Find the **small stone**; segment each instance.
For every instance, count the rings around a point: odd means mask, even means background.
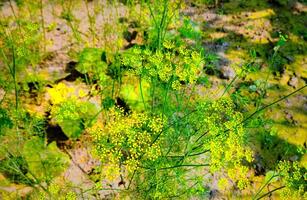
[[[221,197],[221,193],[216,189],[212,189],[209,194],[210,195],[209,199],[211,200],[220,199]]]
[[[289,79],[288,84],[288,85],[294,88],[297,88],[298,84],[298,78],[295,76],[293,76]]]
[[[286,58],[288,62],[289,63],[293,63],[294,61],[294,57],[290,56],[286,56]]]
[[[235,76],[236,75],[234,69],[229,66],[223,66],[220,71],[221,71],[221,78],[227,79],[230,80],[228,79],[233,79]]]
[[[300,158],[296,155],[292,156],[289,158],[292,162],[299,160],[298,159]]]

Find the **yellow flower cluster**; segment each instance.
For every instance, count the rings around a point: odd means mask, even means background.
[[[248,181],[247,177],[248,169],[246,166],[242,165],[242,161],[252,162],[253,158],[252,155],[252,151],[244,145],[245,134],[243,126],[239,123],[244,119],[241,113],[234,111],[234,106],[231,100],[232,99],[224,98],[219,100],[205,104],[203,109],[204,115],[203,123],[206,124],[207,128],[209,129],[210,135],[207,142],[204,147],[209,149],[211,153],[210,160],[211,158],[210,167],[211,171],[214,172],[225,169],[228,175],[233,181],[237,182],[237,184],[240,189],[244,189],[247,185]]]
[[[50,100],[53,105],[61,104],[62,103],[70,99],[76,100],[84,97],[88,95],[87,94],[84,90],[80,89],[77,90],[77,89],[70,87],[63,83],[60,83],[51,88],[48,89],[48,93],[50,96]]]
[[[306,168],[302,167],[300,167],[299,162],[295,161],[296,162],[285,161],[281,161],[278,165],[277,170],[282,179],[283,184],[286,186],[282,191],[281,194],[282,199],[307,199],[306,184],[307,177],[306,172],[307,172]]]
[[[66,200],[77,200],[78,198],[76,193],[72,191],[69,191],[65,188],[63,191],[63,187],[62,187],[57,183],[51,183],[48,188],[49,195],[48,193],[47,195],[45,191],[41,191],[40,190],[38,199],[43,200],[49,199]]]
[[[221,178],[218,182],[218,187],[220,190],[224,190],[228,189],[229,185],[229,182],[227,178]]]
[[[193,84],[197,79],[202,69],[203,65],[203,61],[202,57],[200,53],[193,50],[189,49],[184,46],[176,47],[170,41],[166,41],[164,44],[165,49],[161,50],[158,50],[154,52],[148,49],[143,50],[137,47],[130,50],[122,54],[122,58],[121,60],[123,64],[128,67],[132,67],[134,72],[138,75],[140,75],[143,77],[157,77],[163,82],[167,84],[170,80],[172,88],[176,90],[180,88],[180,82],[190,83]]]
[[[48,89],[48,92],[50,96],[51,103],[54,105],[61,104],[61,103],[66,101],[69,98],[75,98],[74,93],[74,89],[67,86],[63,83],[59,83],[53,88]]]
[[[51,111],[51,115],[56,118],[57,122],[60,122],[64,120],[62,119],[68,119],[75,120],[79,118],[80,113],[84,114],[85,112],[86,114],[88,107],[79,99],[86,96],[86,92],[85,91],[81,89],[77,91],[76,89],[67,86],[63,83],[59,83],[53,88],[48,89],[48,92],[50,96],[50,100],[52,104]],[[76,112],[76,111],[80,111],[81,112]]]
[[[130,173],[137,169],[142,159],[143,160],[156,160],[161,154],[161,150],[158,141],[153,144],[151,144],[154,139],[163,129],[163,120],[159,117],[150,117],[143,113],[132,113],[127,116],[121,109],[111,108],[109,114],[109,122],[104,126],[101,124],[97,123],[92,127],[89,130],[95,142],[96,146],[95,152],[105,164],[102,172],[105,178],[112,180],[116,179],[121,173],[122,167]]]
[[[85,101],[84,97],[88,94],[81,89],[76,89],[69,87],[62,83],[57,84],[59,85],[55,85],[55,87],[48,90],[50,96],[51,106],[50,111],[51,115],[51,119],[61,127],[63,131],[68,137],[73,138],[78,138],[83,131],[85,127],[92,123],[93,118],[97,112],[97,108],[95,104]]]

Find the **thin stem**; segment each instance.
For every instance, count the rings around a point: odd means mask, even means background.
[[[12,3],[12,0],[9,0],[9,2],[10,8],[12,12],[15,19],[16,24],[17,23],[20,34],[21,37],[22,35],[22,31],[21,27],[20,22],[17,17]],[[24,43],[24,39],[22,39],[23,41]]]
[[[164,131],[165,131],[171,127],[173,127],[171,126],[175,123],[172,123],[172,124],[165,128],[157,135],[155,139],[151,142],[150,147],[157,141]],[[130,177],[129,184],[127,190],[129,189],[131,184],[136,172],[136,170],[134,170],[134,171],[131,178]],[[182,119],[189,116],[190,115],[195,112],[197,111],[195,110],[192,111],[184,116],[183,115]],[[144,155],[144,154],[140,156],[140,160]]]
[[[237,126],[244,123],[253,117],[253,116],[269,107],[282,101],[286,99],[296,93],[302,90],[307,87],[307,83],[306,85],[300,88],[285,96],[265,106],[264,106],[261,108],[257,110],[246,118],[241,122],[237,125]]]
[[[147,110],[146,104],[144,98],[142,86],[142,79],[140,75],[139,77],[139,84],[140,92],[142,100],[144,107],[145,110]]]
[[[7,91],[4,91],[4,94],[1,100],[0,101],[0,105],[1,105],[5,98],[7,93]]]
[[[95,26],[96,24],[94,16],[91,15],[90,12],[88,4],[89,2],[88,0],[84,0],[85,5],[86,7],[88,19],[90,26],[90,28],[89,28],[92,35],[92,45],[95,46],[96,46],[96,41],[95,43],[96,39]]]
[[[43,50],[44,48],[44,53],[46,53],[46,35],[45,24],[44,20],[43,5],[43,0],[40,0],[40,8],[41,20],[41,24],[43,32],[43,36],[44,42],[43,47],[44,45]]]
[[[13,68],[13,76],[12,74],[14,83],[15,95],[15,99],[16,109],[16,113],[18,110],[18,93],[17,82],[16,69],[16,65],[15,50],[14,45],[12,45],[12,52]]]
[[[164,24],[168,9],[168,4],[167,6],[168,0],[164,0],[164,5],[162,18],[160,24],[158,28],[157,26],[158,34],[158,49],[161,49],[161,44],[163,41],[161,40],[162,34],[164,30],[163,31],[164,27]]]
[[[153,13],[153,11],[150,5],[150,2],[148,2],[148,5],[151,17],[153,18],[154,23],[156,27],[158,26],[157,22]]]
[[[153,115],[154,107],[154,100],[155,96],[154,98],[155,92],[156,83],[155,79],[157,78],[153,77],[151,80],[152,84],[152,95],[151,93],[152,97],[151,108],[151,112]]]
[[[209,166],[209,164],[179,164],[181,165],[176,165],[168,167],[160,168],[156,170],[164,170],[176,168],[185,167],[200,167]],[[154,168],[149,168],[143,167],[141,168],[148,169],[152,169]]]
[[[276,188],[271,191],[270,191],[267,193],[263,195],[256,199],[257,200],[261,199],[266,196],[269,195],[278,190],[285,188],[285,186],[281,186],[281,187]]]
[[[268,185],[273,178],[277,177],[277,175],[272,175],[274,176],[271,176],[269,180],[262,186],[260,188],[255,195],[254,194],[253,200],[260,194],[265,187],[266,186]]]
[[[222,97],[227,93],[232,85],[238,77],[237,73],[235,76],[231,81],[226,87],[224,91],[221,96]]]
[[[170,87],[172,79],[172,78],[168,81],[166,90],[164,96],[163,108],[162,113],[162,121],[164,120],[165,106],[166,108],[165,104],[166,106],[166,102],[168,95],[168,94]]]

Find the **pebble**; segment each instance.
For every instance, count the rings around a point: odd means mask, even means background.
[[[297,88],[298,84],[298,78],[295,76],[293,76],[289,79],[288,84],[288,85],[294,88]]]
[[[229,66],[223,66],[220,71],[221,71],[222,75],[221,78],[228,79],[232,79],[234,78],[236,74],[234,70],[234,69]]]

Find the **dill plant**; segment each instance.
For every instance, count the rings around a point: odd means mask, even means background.
[[[31,67],[34,71],[44,54],[40,52],[41,48],[41,34],[39,24],[28,15],[22,8],[18,8],[18,15],[10,0],[10,6],[13,16],[1,17],[1,27],[0,32],[1,50],[1,75],[6,82],[4,86],[5,92],[10,95],[12,88],[15,94],[15,109],[13,109],[12,102],[9,101],[9,97],[1,99],[1,109],[7,110],[1,117],[2,121],[1,125],[5,125],[0,129],[5,132],[1,135],[1,168],[1,172],[11,179],[12,182],[22,183],[30,186],[34,188],[41,188],[43,191],[48,192],[44,184],[50,179],[37,176],[40,172],[41,168],[37,169],[32,168],[32,164],[26,155],[26,151],[22,151],[27,145],[34,155],[43,149],[30,148],[26,143],[28,139],[35,135],[39,136],[42,146],[45,147],[43,135],[43,120],[33,117],[26,113],[20,100],[20,87],[23,83],[22,77],[27,76],[26,68]],[[40,157],[37,163],[47,162],[52,163],[52,158],[48,157]],[[8,114],[9,118],[5,119],[5,114]],[[57,170],[57,166],[52,170]],[[9,123],[10,119],[12,123]]]
[[[148,38],[144,37],[144,43],[122,51],[118,51],[122,44],[122,38],[118,38],[101,48],[84,48],[79,54],[76,70],[83,75],[87,84],[92,89],[89,93],[71,88],[62,83],[54,85],[49,89],[51,121],[58,124],[70,139],[77,139],[83,133],[91,135],[94,146],[94,154],[101,160],[101,165],[97,167],[100,175],[96,190],[113,189],[100,184],[104,179],[108,184],[120,179],[119,185],[123,185],[118,194],[120,198],[151,199],[170,199],[209,198],[209,185],[212,180],[204,177],[209,174],[217,174],[221,177],[217,185],[222,188],[238,188],[242,191],[250,186],[250,166],[253,161],[253,154],[248,144],[249,129],[245,126],[258,122],[249,120],[259,112],[289,96],[285,97],[260,108],[261,100],[255,112],[245,118],[240,111],[238,104],[253,102],[238,93],[229,98],[205,99],[199,97],[195,89],[203,75],[202,71],[212,67],[217,60],[213,55],[205,54],[200,44],[201,35],[192,21],[184,19],[181,27],[172,34],[168,31],[178,24],[179,9],[184,5],[181,1],[164,1],[140,2],[144,10],[139,12],[139,21],[149,27]],[[40,3],[41,21],[34,23],[18,19],[17,26],[9,29],[9,23],[2,22],[8,29],[1,29],[1,50],[3,59],[14,82],[16,98],[16,110],[20,115],[18,119],[24,121],[26,130],[22,132],[24,139],[20,145],[23,152],[11,152],[9,142],[1,152],[0,170],[12,177],[16,182],[24,183],[43,190],[37,194],[43,199],[77,199],[77,193],[59,187],[53,180],[67,168],[68,157],[58,150],[54,142],[46,146],[46,134],[42,128],[45,122],[40,117],[22,113],[18,105],[17,73],[29,64],[35,66],[40,59],[37,40],[45,39],[42,0]],[[258,199],[284,188],[282,195],[286,198],[299,198],[305,194],[305,170],[295,163],[285,161],[280,163],[276,169],[280,181],[284,186],[265,194],[261,194],[262,188],[255,195]],[[77,42],[81,44],[85,35],[78,30],[78,21],[73,14],[73,1],[61,1],[63,9],[62,17],[69,25]],[[10,139],[13,126],[19,128],[11,112],[0,107],[0,139]],[[98,45],[99,37],[95,31],[95,14],[91,14],[86,0],[87,12],[92,43],[84,46]],[[105,40],[116,31],[121,35],[121,26],[114,28],[110,21],[103,24],[104,30],[103,35]],[[242,72],[227,86],[222,96],[228,92],[234,81],[244,75],[252,65],[253,61],[243,66]],[[90,95],[97,95],[101,96],[101,107],[98,111],[96,106],[88,101]],[[133,95],[140,96],[143,105],[140,110],[129,101]],[[116,107],[115,99],[125,100],[132,110]],[[194,40],[195,46],[181,38],[182,38]],[[134,88],[139,88],[139,93],[130,94]],[[125,90],[128,84],[132,85],[132,90]],[[133,7],[135,2],[126,2]],[[38,29],[40,22],[42,30]],[[275,54],[279,47],[273,50]],[[116,6],[116,20],[118,15]],[[38,52],[37,57],[32,55]],[[113,6],[120,5],[115,2]]]
[[[139,77],[140,93],[144,106],[143,113],[130,112],[125,115],[120,111],[115,112],[113,107],[105,116],[108,120],[96,124],[89,129],[95,144],[95,152],[106,165],[101,171],[102,175],[110,180],[119,179],[123,180],[125,189],[120,195],[133,195],[139,199],[186,198],[197,196],[204,198],[209,194],[206,186],[206,180],[197,175],[203,173],[209,168],[212,173],[226,171],[227,180],[231,180],[241,189],[246,188],[249,183],[247,175],[249,169],[245,162],[249,163],[253,160],[251,150],[246,147],[246,135],[242,124],[243,118],[242,114],[236,111],[234,105],[230,99],[209,100],[205,101],[198,98],[193,88],[202,74],[201,72],[205,63],[203,51],[186,45],[184,41],[166,39],[167,29],[177,10],[168,10],[175,6],[166,0],[161,4],[148,5],[152,19],[153,29],[148,41],[148,46],[142,47],[134,47],[119,53],[122,73]],[[144,98],[142,82],[149,82],[150,99]],[[192,34],[193,39],[200,39],[196,33],[185,33],[183,28],[181,34]],[[159,128],[155,130],[150,127],[152,120]],[[186,92],[192,87],[190,94]],[[175,2],[178,7],[181,3]]]

